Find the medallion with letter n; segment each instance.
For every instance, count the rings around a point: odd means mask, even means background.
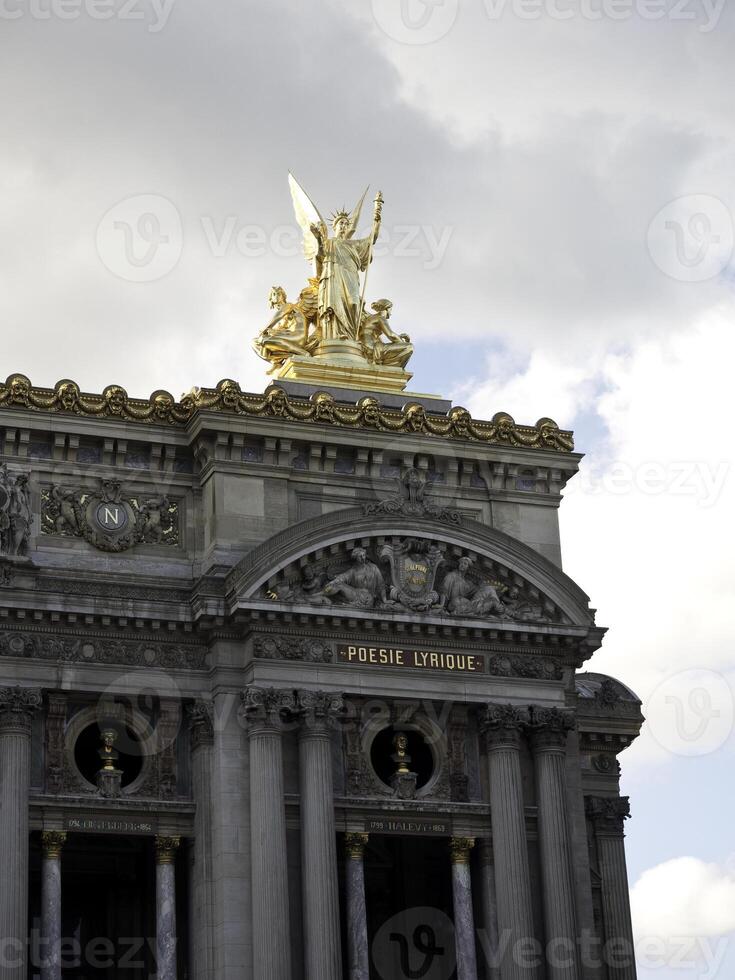
[[[399,648],[350,645],[338,647],[338,661],[348,664],[438,670],[457,672],[482,672],[486,668],[483,656],[471,654],[445,653],[435,651]]]

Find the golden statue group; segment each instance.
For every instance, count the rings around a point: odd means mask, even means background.
[[[372,230],[368,237],[355,239],[366,191],[352,212],[338,211],[332,218],[333,237],[317,208],[293,176],[288,177],[296,218],[303,232],[305,256],[312,263],[313,275],[295,303],[289,302],[282,286],[272,287],[269,300],[274,316],[253,343],[256,352],[272,364],[270,374],[295,380],[344,383],[350,379],[365,386],[400,391],[411,377],[404,368],[414,351],[407,334],[396,334],[390,326],[392,303],[386,298],[373,302],[369,313],[365,307],[365,288],[374,246],[380,232],[383,198],[379,191],[375,199]]]

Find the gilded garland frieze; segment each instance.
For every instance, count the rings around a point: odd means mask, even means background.
[[[177,402],[171,394],[160,390],[153,393],[148,400],[130,398],[124,388],[116,385],[107,386],[101,394],[84,394],[75,382],[63,379],[52,389],[34,387],[26,375],[12,374],[0,388],[0,408],[14,408],[84,417],[176,426],[183,426],[200,411],[278,419],[306,423],[466,440],[490,444],[568,453],[574,450],[573,433],[561,429],[552,419],[542,418],[533,426],[518,425],[508,413],[499,412],[489,421],[474,420],[466,409],[456,406],[444,416],[429,412],[420,404],[410,403],[399,409],[387,409],[373,396],[364,397],[354,406],[337,402],[332,395],[321,391],[310,399],[291,397],[281,388],[273,386],[263,394],[243,392],[236,381],[225,379],[213,389],[195,388]]]
[[[179,503],[163,495],[149,496],[124,494],[120,483],[112,480],[103,480],[100,489],[94,491],[53,485],[41,488],[41,534],[83,538],[98,549],[110,552],[122,552],[142,543],[175,546],[180,544],[179,515]]]

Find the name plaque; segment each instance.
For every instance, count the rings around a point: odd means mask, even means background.
[[[418,820],[383,818],[367,819],[365,826],[365,833],[429,836],[450,836],[450,826],[448,822],[432,820],[423,821]]]
[[[65,822],[65,830],[70,832],[93,833],[110,833],[132,835],[154,835],[157,829],[155,822],[145,821],[88,817],[68,817]]]
[[[372,665],[390,667],[402,667],[416,669],[440,670],[452,672],[482,672],[485,666],[483,656],[467,654],[444,653],[435,651],[386,647],[349,645],[338,647],[338,661],[356,665]]]

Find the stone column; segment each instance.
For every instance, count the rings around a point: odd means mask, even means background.
[[[605,943],[603,950],[610,980],[637,980],[624,840],[624,822],[630,815],[629,799],[625,797],[589,797],[585,800],[587,813],[594,826],[601,882]]]
[[[486,980],[499,980],[498,957],[499,953],[498,926],[498,917],[495,878],[495,868],[492,841],[486,838],[478,841],[478,874],[480,891],[479,895],[482,920],[482,932],[480,936],[480,945],[484,955]]]
[[[476,958],[474,916],[472,896],[470,862],[470,854],[475,842],[473,838],[453,837],[450,842],[452,866],[453,908],[457,965],[457,980],[477,980],[477,963]]]
[[[157,836],[155,841],[156,849],[156,899],[157,921],[157,980],[177,980],[177,942],[175,864],[177,850],[180,844],[180,838],[175,836]]]
[[[523,726],[527,718],[526,712],[511,705],[489,704],[480,713],[480,725],[487,737],[491,818],[495,864],[499,938],[505,952],[500,963],[501,980],[534,980],[537,970],[517,955],[517,944],[527,944],[535,935],[530,886],[530,877],[520,759],[520,748]]]
[[[28,815],[30,781],[31,725],[33,713],[41,707],[40,690],[2,687],[0,691],[0,852],[3,862],[0,890],[0,980],[26,980],[27,972],[29,843]]]
[[[368,940],[364,864],[364,854],[369,838],[367,834],[349,833],[345,836],[346,858],[347,931],[348,945],[348,980],[369,980],[369,944]]]
[[[61,853],[67,834],[59,831],[42,832],[42,911],[41,934],[41,980],[61,980],[61,906],[62,902],[61,879]]]
[[[189,930],[193,980],[214,980],[213,935],[213,915],[214,903],[212,869],[212,749],[214,737],[213,707],[211,702],[198,701],[187,707],[192,753],[192,790],[196,806],[190,896],[191,917]]]
[[[572,874],[572,861],[567,814],[566,775],[566,747],[569,733],[575,728],[574,713],[554,708],[530,708],[529,736],[534,756],[539,835],[547,959],[548,980],[579,980],[580,974],[577,954],[574,886]]]
[[[305,980],[341,980],[342,972],[336,839],[332,769],[332,747],[331,740],[333,719],[344,709],[342,696],[304,690],[297,692],[297,705],[302,719],[299,736],[302,875],[305,963]]]
[[[242,692],[243,710],[249,729],[252,874],[253,976],[279,980],[291,980],[291,946],[289,917],[287,849],[282,750],[283,715],[296,707],[292,691],[251,687]]]

